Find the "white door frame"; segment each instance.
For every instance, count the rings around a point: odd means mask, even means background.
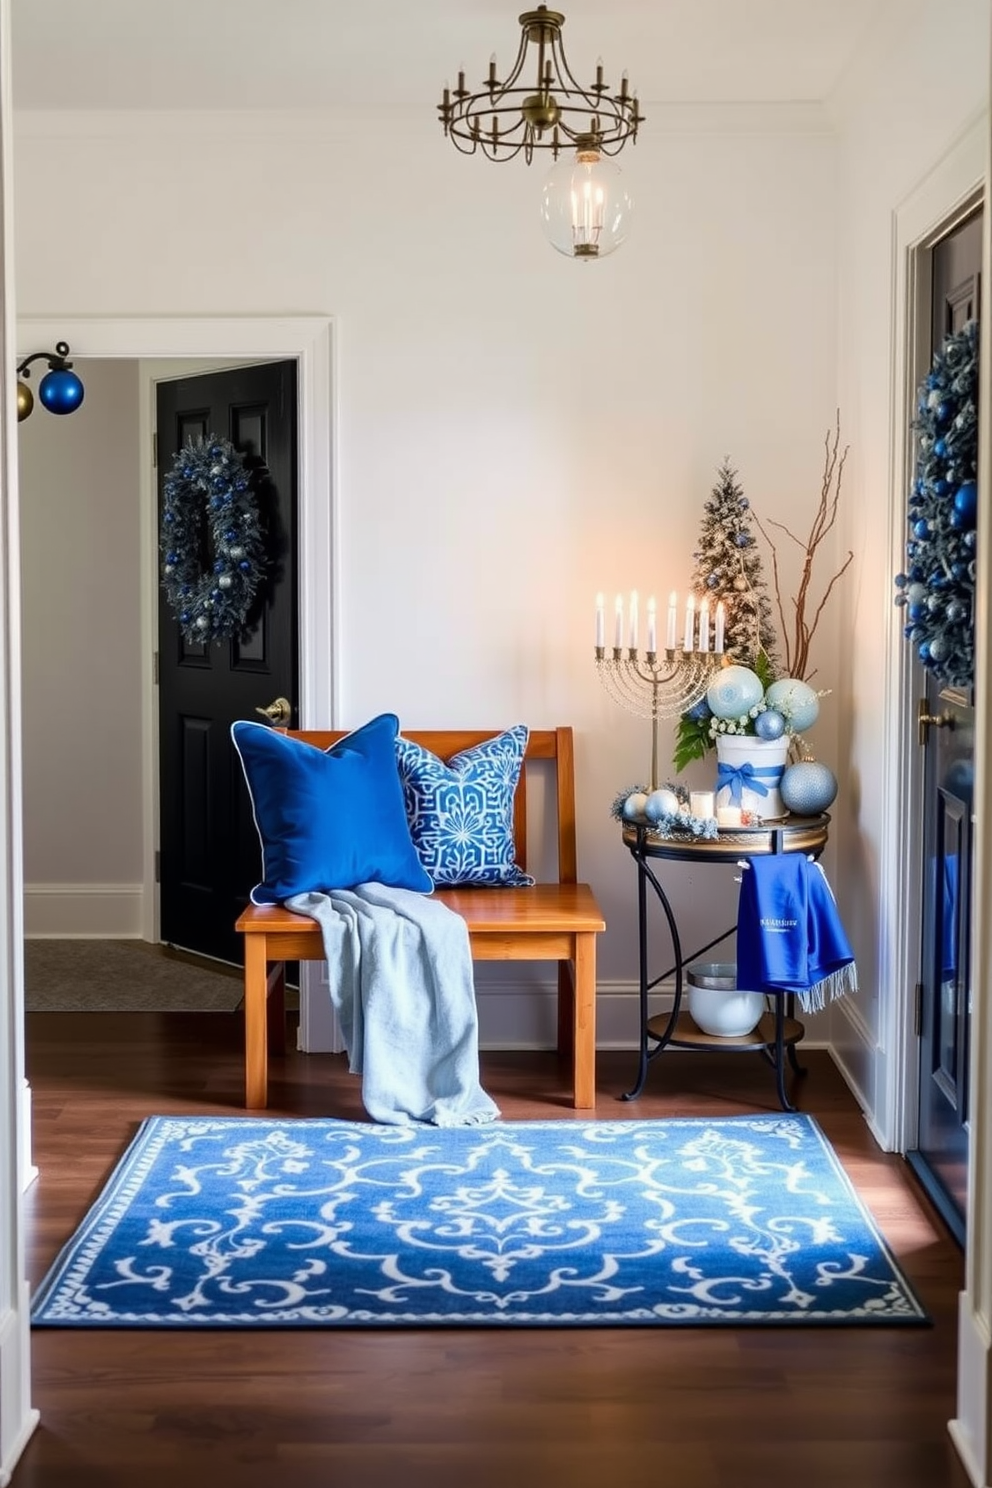
[[[298,362],[299,456],[299,527],[298,531],[300,727],[335,727],[338,715],[337,670],[334,646],[338,632],[337,441],[332,438],[336,410],[335,341],[331,316],[252,317],[23,317],[17,320],[18,357],[62,339],[70,345],[74,362],[86,358],[148,360],[199,358],[230,361],[294,359]],[[139,418],[140,482],[142,717],[142,936],[153,942],[158,940],[159,896],[155,875],[155,854],[158,837],[158,694],[153,672],[153,655],[157,645],[158,559],[155,477],[149,453],[155,416],[154,382],[150,377],[142,381]],[[323,998],[307,996],[319,969],[301,967],[301,1047],[340,1048],[332,1018],[308,1035],[309,1023],[320,1023]]]
[[[922,757],[916,743],[915,711],[919,682],[902,629],[902,612],[892,605],[885,758],[892,762],[886,795],[883,837],[889,848],[881,858],[879,896],[891,917],[882,914],[879,985],[887,989],[880,1032],[881,1048],[892,1051],[877,1109],[877,1123],[884,1145],[903,1154],[916,1143],[919,1118],[917,1078],[919,1051],[912,1000],[902,994],[918,980],[920,947],[922,825],[911,805],[922,800]],[[962,137],[894,213],[894,325],[891,431],[889,538],[892,576],[904,568],[906,553],[906,499],[915,467],[915,442],[911,426],[919,382],[930,366],[930,303],[933,244],[983,201],[987,143],[984,121],[980,121]]]

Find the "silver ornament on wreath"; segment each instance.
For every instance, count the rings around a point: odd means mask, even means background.
[[[213,435],[187,442],[174,456],[173,465],[165,479],[161,527],[162,585],[186,641],[203,645],[244,635],[247,617],[265,572],[266,550],[257,503],[243,457],[230,442]]]

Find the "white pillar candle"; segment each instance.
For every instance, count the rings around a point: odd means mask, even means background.
[[[710,648],[709,601],[705,596],[700,605],[699,620],[698,651],[702,653],[708,653]]]
[[[648,599],[647,612],[647,651],[654,654],[657,648],[656,605],[656,601],[653,596]]]
[[[694,646],[694,596],[690,593],[687,599],[685,617],[685,622],[683,642],[683,651],[688,652],[692,651]]]
[[[622,648],[623,642],[623,630],[624,618],[623,601],[622,596],[618,594],[616,598],[615,609],[615,623],[614,646],[618,650]]]
[[[690,811],[692,816],[704,819],[712,818],[715,814],[715,791],[690,791]]]
[[[605,645],[605,621],[604,598],[603,593],[597,593],[596,598],[595,643],[597,649],[602,649]]]
[[[629,645],[631,650],[636,650],[638,642],[638,597],[637,592],[633,591],[630,596],[629,619]]]
[[[718,654],[722,654],[724,650],[725,612],[723,600],[722,600],[717,603],[715,622],[715,638],[714,651]]]
[[[716,808],[716,816],[718,827],[729,828],[742,826],[742,809],[738,807],[721,805]]]
[[[677,595],[675,591],[670,594],[667,617],[666,648],[673,651],[676,645],[677,621]]]

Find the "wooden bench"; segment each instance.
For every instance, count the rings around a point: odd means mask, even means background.
[[[462,916],[468,926],[473,959],[496,961],[557,960],[557,1046],[559,1055],[571,1061],[573,1107],[590,1110],[595,1104],[596,935],[605,929],[605,921],[589,885],[577,882],[573,740],[570,727],[531,731],[514,803],[514,831],[517,864],[527,869],[527,779],[531,766],[542,761],[554,761],[557,855],[556,879],[526,887],[437,888],[436,897]],[[268,1049],[281,1053],[285,1048],[285,962],[324,959],[321,930],[315,921],[279,907],[250,906],[237,918],[236,929],[244,935],[245,1039],[245,1106],[252,1110],[266,1107],[268,1095]],[[445,760],[496,735],[499,731],[404,731],[404,735]],[[325,750],[346,735],[346,731],[285,731],[290,736]]]

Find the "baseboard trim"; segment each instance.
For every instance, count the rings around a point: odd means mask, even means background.
[[[24,894],[24,930],[27,938],[61,938],[142,939],[143,887],[139,884],[26,884]]]

